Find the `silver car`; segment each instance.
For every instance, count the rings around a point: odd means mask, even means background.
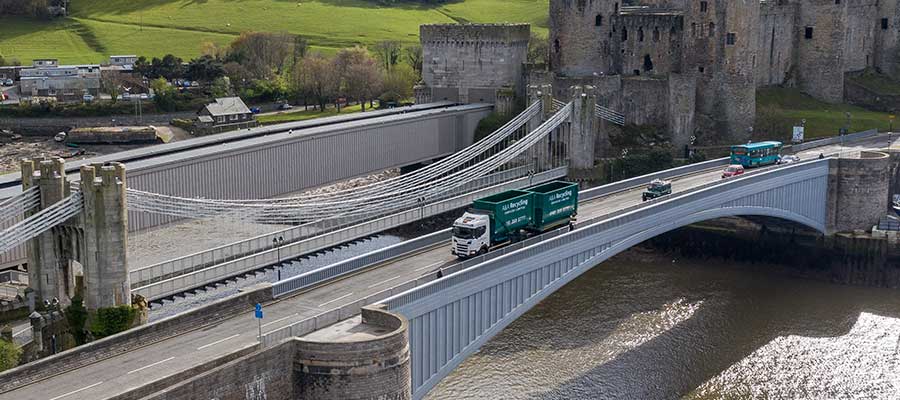
[[[800,161],[799,157],[795,155],[784,155],[779,158],[778,164],[789,164],[796,163]]]

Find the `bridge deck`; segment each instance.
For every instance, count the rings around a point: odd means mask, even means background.
[[[257,323],[249,309],[244,315],[236,316],[218,324],[152,344],[123,355],[99,361],[91,365],[0,395],[0,399],[33,399],[108,398],[229,354],[257,342]],[[360,300],[391,287],[450,265],[456,262],[446,246],[438,245],[401,259],[384,263],[351,276],[265,306],[266,317],[263,323],[263,333],[271,332],[290,324]],[[580,218],[585,219],[614,212],[641,202],[640,193],[644,188],[633,188],[581,203]],[[716,168],[673,179],[673,192],[680,192],[720,179],[720,169]],[[821,152],[837,152],[839,145],[830,145],[798,153],[803,159],[813,158]],[[862,141],[845,147],[845,151],[859,151],[885,139],[877,138]]]

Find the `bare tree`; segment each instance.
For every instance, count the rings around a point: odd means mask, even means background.
[[[294,56],[294,49],[296,44],[294,35],[283,33],[249,32],[244,32],[231,43],[230,50],[226,60],[239,63],[259,77],[281,74],[290,58]]]
[[[373,49],[378,56],[385,71],[389,71],[400,62],[402,47],[400,43],[401,42],[388,40],[386,41],[382,41],[376,44]]]
[[[381,85],[381,74],[379,70],[377,61],[373,58],[365,48],[356,47],[340,50],[335,58],[335,66],[339,74],[341,92],[344,96],[357,100],[361,105],[362,111],[365,112],[365,100],[375,97]]]
[[[102,74],[101,79],[101,90],[105,93],[110,95],[113,103],[117,102],[123,90],[122,86],[123,82],[122,75],[117,72],[110,71],[110,72]]]
[[[299,68],[295,69],[294,81],[298,90],[303,92],[314,98],[318,102],[321,111],[325,109],[325,104],[336,95],[338,87],[338,74],[333,62],[319,54],[312,54],[301,61]]]

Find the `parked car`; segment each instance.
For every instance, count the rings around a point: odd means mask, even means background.
[[[277,107],[278,110],[289,110],[293,109],[293,106],[288,103],[281,103],[283,104],[279,104]]]
[[[91,102],[94,100],[94,96],[89,94],[85,94],[84,96],[83,94],[83,101],[86,102],[90,103]]]
[[[4,85],[7,86],[12,86],[14,85],[14,81],[11,79],[7,79],[4,81]]]
[[[726,167],[723,171],[722,176],[723,179],[740,175],[744,174],[745,171],[742,165],[730,165]]]
[[[795,163],[800,161],[799,157],[795,155],[782,155],[779,159],[778,164],[788,164]]]
[[[262,113],[259,107],[251,107],[250,109],[251,113],[256,114]]]

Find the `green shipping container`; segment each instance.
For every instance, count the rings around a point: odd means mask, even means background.
[[[485,211],[491,215],[492,226],[491,238],[494,243],[501,242],[509,239],[510,235],[531,224],[533,213],[533,196],[530,192],[518,190],[511,190],[477,200],[473,204],[473,209]]]
[[[577,212],[578,200],[578,184],[569,182],[559,181],[554,181],[527,190],[534,194],[533,200],[534,204],[534,215],[531,229],[538,231],[543,231],[554,225],[568,222],[569,218]]]

